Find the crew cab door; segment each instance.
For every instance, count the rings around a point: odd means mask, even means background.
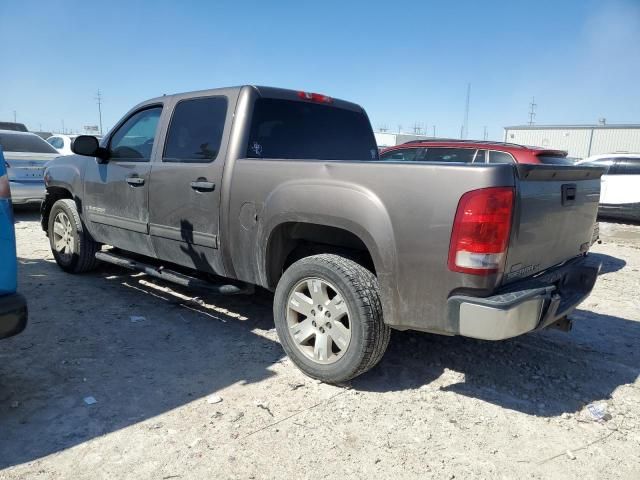
[[[88,161],[85,173],[84,186],[85,190],[82,207],[92,235],[100,242],[137,253],[154,256],[148,233],[149,226],[148,203],[149,176],[151,169],[151,159],[156,148],[157,132],[162,110],[162,105],[150,105],[135,111],[126,117],[108,138],[106,148],[110,151],[107,163]]]
[[[164,137],[161,159],[152,166],[149,196],[150,208],[150,235],[158,258],[209,273],[224,274],[223,264],[219,252],[219,215],[222,174],[226,156],[227,146],[237,94],[230,91],[228,95],[218,89],[215,95],[187,94],[176,97],[170,121]]]

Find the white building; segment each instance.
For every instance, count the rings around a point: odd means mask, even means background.
[[[408,134],[402,133],[379,132],[374,132],[378,148],[384,148],[399,145],[405,143],[409,141],[427,139],[433,138],[425,135]]]
[[[525,125],[505,127],[505,142],[564,150],[568,151],[568,157],[585,158],[592,155],[619,152],[627,152],[636,153],[640,152],[640,124],[622,124],[601,125]]]

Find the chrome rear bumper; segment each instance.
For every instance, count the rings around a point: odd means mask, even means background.
[[[469,337],[488,340],[499,340],[514,337],[535,330],[542,329],[567,316],[591,293],[600,269],[600,263],[591,262],[581,258],[568,263],[539,277],[519,282],[496,295],[484,298],[456,295],[449,298],[448,303],[449,313],[457,329],[457,334]]]

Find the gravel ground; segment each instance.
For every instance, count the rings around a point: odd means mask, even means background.
[[[605,264],[593,294],[575,313],[573,332],[547,331],[497,343],[396,331],[381,365],[344,387],[327,386],[303,376],[282,353],[272,322],[270,293],[261,292],[249,297],[191,299],[193,293],[106,265],[93,274],[74,276],[61,272],[53,261],[35,211],[18,211],[16,224],[20,270],[20,289],[29,299],[30,323],[24,334],[0,343],[0,478],[137,478],[141,479],[200,478],[587,478],[601,479],[640,478],[640,226],[601,224],[603,243],[592,248]],[[585,406],[594,404],[605,409],[605,418],[596,422]]]

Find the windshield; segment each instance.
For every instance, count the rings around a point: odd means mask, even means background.
[[[368,118],[364,112],[350,110],[333,106],[297,101],[263,98],[259,98],[255,104],[246,156],[253,158],[349,160],[378,160],[378,151],[373,133]]]
[[[6,152],[17,152],[40,153],[58,153],[57,150],[39,136],[30,134],[20,134],[2,133],[0,136],[0,144]]]

